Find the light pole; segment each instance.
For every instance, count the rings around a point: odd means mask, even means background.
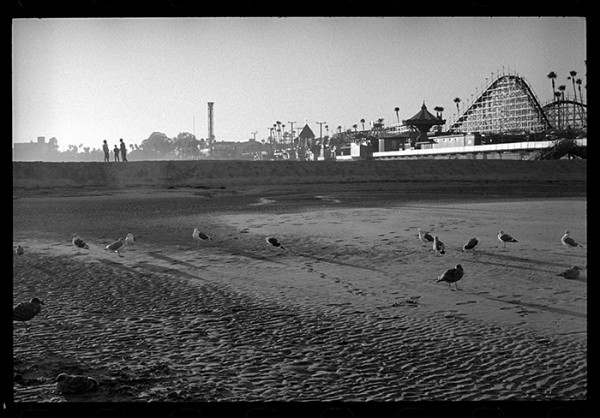
[[[258,132],[259,131],[254,131],[250,133],[253,135],[253,142],[256,142],[256,135]],[[253,160],[254,158],[252,151],[252,142],[250,142],[250,155]]]
[[[290,125],[290,130],[292,137],[290,141],[292,146],[293,146],[293,138],[294,140],[293,135],[294,130],[293,127],[294,123],[297,123],[294,121],[288,121],[288,122]]]
[[[322,125],[328,123],[326,122],[317,122],[319,121],[315,122],[320,125],[320,134],[321,148],[321,152],[323,155],[324,157],[324,147],[322,133]]]

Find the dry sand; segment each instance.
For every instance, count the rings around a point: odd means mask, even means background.
[[[13,295],[15,302],[38,296],[46,302],[40,315],[32,320],[30,332],[14,326],[14,401],[290,401],[553,400],[585,400],[587,396],[587,251],[585,182],[567,174],[549,184],[537,165],[517,188],[500,176],[497,182],[475,182],[468,172],[447,183],[422,181],[413,185],[372,181],[357,185],[342,177],[311,186],[278,184],[268,189],[259,182],[250,189],[229,182],[226,189],[118,190],[95,192],[57,189],[41,198],[29,187],[14,188],[14,243],[25,246],[25,254],[13,258]],[[94,393],[75,396],[58,394],[52,381],[60,372],[82,373],[96,378],[102,386]],[[466,271],[457,291],[450,291],[445,283],[434,283],[438,274],[460,262]],[[446,245],[447,253],[441,256],[415,238],[419,227],[437,234]],[[105,245],[131,231],[139,238],[136,245],[127,247],[122,257],[103,251]],[[564,249],[559,240],[566,228],[585,248]],[[575,264],[584,269],[579,280],[568,280],[556,275]],[[69,242],[74,231],[89,243],[91,249],[77,251]],[[195,226],[215,239],[197,246],[191,235]],[[502,229],[520,241],[504,248],[495,236]],[[473,253],[461,253],[461,246],[474,235],[481,241]],[[288,250],[272,248],[264,241],[267,234],[279,237]]]

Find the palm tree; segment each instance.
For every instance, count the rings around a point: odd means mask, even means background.
[[[564,98],[564,93],[566,89],[566,86],[565,85],[561,85],[557,87],[559,88],[558,89],[561,93],[561,100],[563,100],[564,102],[565,96]]]
[[[577,74],[577,72],[573,70],[571,71],[570,72],[570,77],[567,78],[570,79],[571,79],[574,92],[574,101],[577,101],[576,89],[575,84],[575,77]]]
[[[583,99],[581,91],[581,88],[582,80],[578,78],[576,81],[575,81],[578,87],[579,93],[579,98],[581,103],[583,103]]]
[[[553,71],[552,71],[546,76],[550,79],[551,79],[552,84],[553,94],[556,98],[557,97],[555,93],[555,79],[557,78],[557,74]]]
[[[365,120],[363,117],[360,121],[360,122],[362,125],[362,131],[366,130],[364,128]]]
[[[442,113],[444,110],[444,108],[439,106],[437,106],[433,108],[436,112],[436,116],[440,119],[442,119]],[[438,129],[441,133],[442,127],[442,125],[438,125]]]
[[[397,116],[398,123],[400,123],[399,120],[399,112],[400,108],[399,107],[395,107],[394,110]]]
[[[339,125],[337,127],[338,133],[341,133],[342,127],[343,126]]]
[[[563,122],[561,113],[561,109],[562,103],[561,105],[560,101],[565,99],[565,90],[566,86],[558,86],[558,91],[554,93],[555,98],[556,96],[557,105],[556,109],[556,114],[558,118],[558,129],[562,129]]]
[[[459,104],[461,101],[462,100],[458,97],[455,97],[453,101],[455,102],[457,109],[457,118],[459,113],[460,112],[459,109]]]
[[[560,129],[560,107],[559,100],[560,102],[561,92],[559,91],[555,91],[554,94],[556,106],[556,119],[557,129]]]
[[[355,132],[357,132],[357,124],[353,124],[352,127],[353,127]]]

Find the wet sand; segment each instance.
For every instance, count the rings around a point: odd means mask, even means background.
[[[285,186],[217,189],[117,190],[92,193],[54,190],[42,196],[14,191],[13,240],[26,248],[24,256],[13,255],[13,297],[16,302],[38,296],[46,302],[42,313],[31,321],[30,331],[14,326],[14,397],[16,402],[271,401],[587,400],[587,252],[585,191],[577,185],[539,182],[515,188],[501,182],[464,186],[456,183],[419,188],[382,182],[357,185]],[[87,374],[101,382],[98,391],[82,395],[59,395],[52,380],[61,372]],[[445,283],[435,283],[437,275],[459,263],[466,269],[458,291],[450,291]],[[441,256],[415,238],[419,227],[437,234],[446,245],[447,253]],[[104,246],[131,231],[139,239],[120,256],[103,251]],[[585,248],[564,249],[559,240],[566,228]],[[556,275],[574,264],[584,268],[579,280],[568,280]],[[495,236],[502,228],[520,241],[504,248]],[[75,231],[88,242],[90,249],[77,251],[69,241]],[[462,244],[475,235],[481,242],[473,253],[461,253]],[[194,226],[214,237],[197,245],[191,235]],[[287,251],[272,248],[264,241],[268,234],[282,239]]]

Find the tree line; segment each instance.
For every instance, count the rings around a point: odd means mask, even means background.
[[[128,160],[184,159],[197,159],[201,157],[201,150],[208,147],[209,143],[204,139],[197,139],[193,134],[186,132],[179,133],[176,137],[170,138],[165,134],[160,132],[153,132],[149,137],[141,141],[139,145],[136,143],[128,143]],[[104,153],[100,143],[98,148],[72,144],[68,145],[66,150],[60,152],[57,138],[51,137],[47,144],[45,155],[41,156],[44,160],[55,161],[104,161]],[[118,143],[118,139],[108,139],[108,142],[112,161],[112,152],[114,145]]]

